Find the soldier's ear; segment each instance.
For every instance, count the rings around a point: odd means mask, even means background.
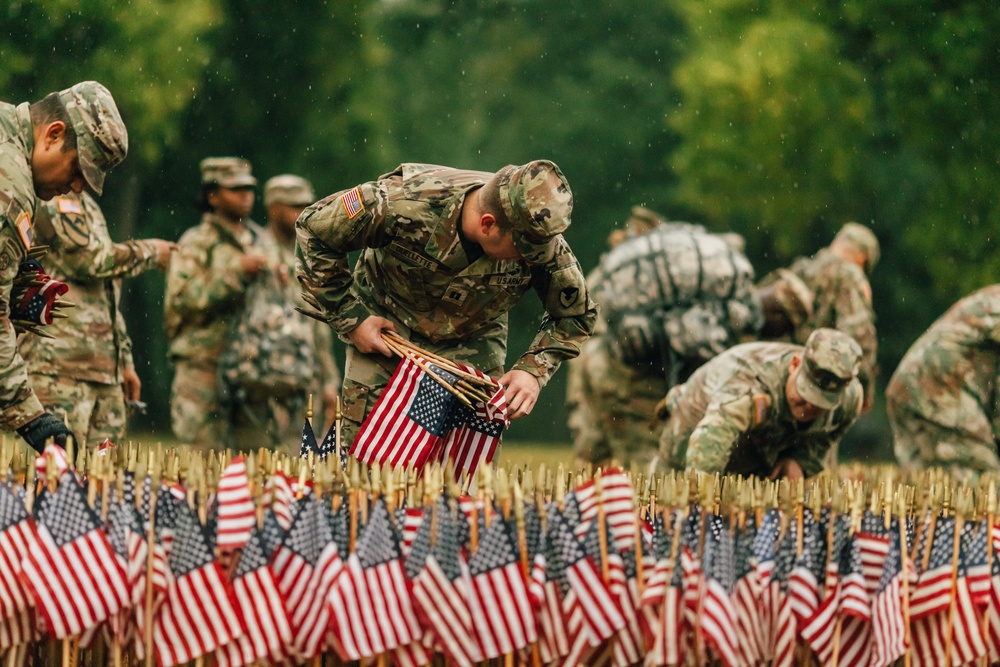
[[[53,121],[46,126],[42,134],[42,140],[46,145],[47,148],[65,139],[66,125],[64,121]]]
[[[481,231],[484,236],[489,236],[493,229],[498,229],[496,217],[491,213],[483,212],[480,217],[480,225]]]

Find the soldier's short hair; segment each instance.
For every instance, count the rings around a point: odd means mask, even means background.
[[[216,191],[221,187],[216,183],[201,184],[199,196],[196,202],[196,208],[199,213],[209,213],[214,211],[214,207],[212,207],[208,200],[209,194],[210,194]]]
[[[36,127],[59,121],[63,122],[66,126],[62,150],[65,152],[77,149],[77,135],[66,109],[57,91],[46,95],[42,100],[29,104],[29,113],[32,125]]]
[[[500,172],[498,172],[480,189],[480,199],[481,205],[485,212],[492,214],[496,220],[500,229],[504,234],[509,233],[513,230],[513,226],[503,207],[500,197]]]

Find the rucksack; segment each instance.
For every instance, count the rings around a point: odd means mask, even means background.
[[[234,321],[229,333],[229,345],[221,357],[219,366],[225,394],[241,400],[282,398],[307,392],[316,374],[317,362],[314,346],[313,321],[295,310],[287,289],[280,284],[276,275],[269,272],[259,278],[248,287],[245,297],[245,307],[241,317]]]
[[[666,367],[669,360],[706,361],[739,341],[741,336],[759,328],[762,322],[761,310],[753,296],[754,269],[744,254],[730,245],[724,238],[692,225],[667,223],[617,246],[602,258],[593,289],[609,332],[608,341],[613,353],[628,364],[652,363]]]

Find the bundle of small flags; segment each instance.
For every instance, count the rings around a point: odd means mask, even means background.
[[[475,665],[501,660],[510,665],[855,665],[995,663],[1000,660],[1000,532],[996,519],[996,479],[961,487],[937,473],[908,486],[890,478],[891,471],[857,471],[795,483],[674,472],[649,478],[616,468],[572,471],[481,467],[473,476],[428,463],[420,473],[311,456],[296,463],[263,450],[249,455],[122,447],[64,452],[53,446],[31,466],[4,443],[0,450],[0,643],[15,663],[59,649],[69,664],[187,664],[252,665],[360,662],[401,665]]]

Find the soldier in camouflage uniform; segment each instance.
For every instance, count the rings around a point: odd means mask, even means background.
[[[886,390],[886,406],[894,438],[896,456],[901,466],[910,469],[940,466],[962,479],[982,472],[1000,470],[997,445],[1000,440],[1000,405],[997,389],[1000,377],[1000,285],[990,285],[960,300],[943,315],[911,346],[891,378]]]
[[[842,227],[829,247],[820,250],[814,257],[797,259],[788,269],[801,278],[814,293],[813,316],[806,324],[796,330],[791,342],[802,344],[814,330],[823,327],[834,328],[847,334],[857,341],[864,353],[859,379],[865,389],[864,413],[870,409],[874,395],[874,380],[877,373],[876,353],[877,345],[875,322],[870,285],[868,279],[880,256],[879,242],[869,228],[851,221]]]
[[[89,81],[47,96],[37,103],[17,105],[0,103],[0,428],[16,430],[34,449],[41,451],[48,437],[63,445],[70,431],[60,419],[44,411],[30,384],[23,359],[18,351],[15,333],[10,321],[12,283],[33,242],[33,216],[39,201],[70,192],[81,193],[87,184],[97,195],[102,193],[105,173],[125,159],[128,144],[127,131],[111,95],[100,83]]]
[[[554,163],[540,160],[519,166],[509,165],[494,174],[422,164],[405,164],[378,179],[332,195],[307,208],[298,221],[298,275],[307,299],[348,343],[343,392],[346,443],[351,441],[397,364],[379,333],[392,329],[430,351],[476,367],[498,378],[505,389],[512,420],[530,413],[541,389],[564,360],[575,357],[595,326],[598,309],[589,296],[581,269],[562,233],[569,225],[573,198],[566,178]],[[509,311],[531,287],[538,293],[546,312],[539,331],[528,350],[504,373]],[[347,265],[347,251],[363,251],[352,276]]]
[[[67,319],[57,319],[47,329],[55,338],[49,339],[28,335],[22,342],[20,350],[28,365],[30,379],[45,409],[61,417],[73,432],[77,441],[91,447],[107,439],[119,444],[125,436],[125,401],[139,401],[141,382],[136,372],[125,321],[119,308],[122,278],[136,275],[153,268],[166,269],[174,243],[153,239],[113,243],[103,214],[94,198],[85,193],[61,195],[40,206],[35,220],[36,241],[52,248],[42,261],[47,273],[70,287],[65,298],[77,306],[67,311]]]
[[[674,387],[667,395],[664,411],[668,417],[660,441],[661,464],[676,468],[775,477],[810,477],[822,471],[824,456],[858,417],[864,392],[857,378],[863,351],[849,336],[831,329],[817,329],[803,346],[768,342],[739,344],[700,367],[685,384]]]
[[[169,357],[176,367],[171,396],[171,417],[173,432],[181,442],[206,447],[229,443],[235,416],[222,407],[217,361],[228,345],[231,325],[243,312],[245,291],[250,283],[269,269],[268,259],[260,245],[261,228],[248,217],[253,205],[255,181],[248,161],[237,158],[207,158],[200,163],[202,187],[200,206],[203,214],[200,224],[188,229],[181,237],[167,274],[164,323],[169,345]]]
[[[261,241],[269,256],[272,264],[284,268],[282,276],[288,287],[288,300],[302,307],[307,307],[298,284],[292,277],[295,269],[295,222],[304,209],[316,200],[312,184],[304,178],[290,174],[274,176],[265,183],[263,194],[265,207],[268,212],[268,225],[263,231]],[[314,382],[309,392],[322,398],[316,411],[320,423],[332,423],[334,407],[342,380],[333,352],[332,330],[324,322],[307,319],[312,339],[309,344],[315,349],[317,362]],[[277,442],[294,445],[296,455],[299,451],[299,440],[302,424],[302,413],[306,404],[305,393],[300,396],[272,402]],[[294,317],[306,318],[297,312]]]
[[[654,418],[655,408],[673,384],[659,358],[644,360],[624,360],[606,320],[607,312],[602,312],[594,335],[584,345],[579,357],[568,363],[567,402],[575,455],[583,462],[606,464],[612,461],[645,467],[658,453],[661,427]],[[811,313],[812,294],[795,275],[786,272],[768,288],[755,292],[749,282],[737,288],[723,290],[727,299],[737,300],[734,309],[739,310],[740,303],[759,301],[769,330],[788,329],[802,324]],[[669,269],[677,284],[695,283],[704,269],[702,259],[713,247],[706,242],[698,253],[674,254]],[[756,339],[759,320],[755,317],[739,321],[738,330],[728,331],[730,344]],[[708,340],[718,338],[720,323],[700,319],[685,330],[685,335]],[[629,282],[616,286],[629,292],[641,289],[666,297],[664,290],[649,290],[648,277],[642,287],[636,284],[636,272],[647,264],[627,265],[621,273]],[[596,301],[603,302],[601,289],[611,284],[602,270],[609,261],[607,257],[588,277],[588,284]],[[708,234],[705,230],[696,226],[677,227],[680,223],[662,224],[648,231],[664,234],[665,243],[683,233]],[[683,359],[684,366],[675,376],[682,383],[706,358]],[[710,235],[719,239],[726,257],[731,259],[736,251],[722,235]],[[678,304],[673,302],[658,304],[665,309],[683,310],[690,302],[684,300]],[[751,280],[753,272],[748,261],[740,255]],[[609,246],[619,239],[609,238]],[[722,324],[728,330],[731,322]]]

